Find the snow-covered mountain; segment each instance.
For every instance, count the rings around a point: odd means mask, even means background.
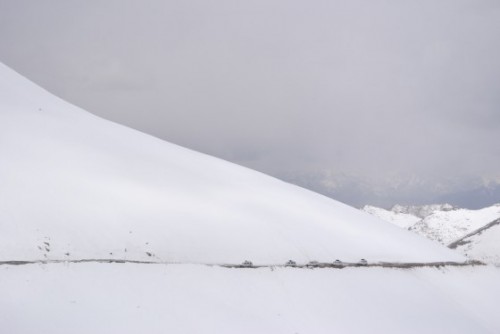
[[[499,333],[500,327],[495,306],[500,296],[498,268],[472,266],[458,253],[339,202],[242,167],[174,145],[94,116],[55,97],[4,66],[0,66],[0,333],[187,333],[458,333]],[[391,269],[369,266],[313,269],[273,266],[292,259],[300,263],[312,261],[330,262],[338,258],[349,262],[366,258],[370,263],[381,261],[421,263],[451,261],[462,267],[435,268]],[[217,264],[239,264],[245,260],[270,267],[228,268]]]
[[[479,259],[485,262],[500,265],[500,218],[495,220],[455,241],[449,245],[451,249],[456,249],[467,256],[473,259]]]
[[[407,229],[412,226],[416,223],[421,220],[421,218],[412,214],[403,212],[399,212],[391,210],[388,210],[373,206],[365,205],[362,210],[368,213],[381,219],[389,222],[402,228]]]
[[[390,210],[367,205],[362,210],[400,227],[410,230],[429,239],[437,241],[445,245],[449,245],[452,242],[481,227],[500,217],[500,205],[496,205],[478,210],[473,210],[457,208],[447,204],[432,204],[434,205],[412,206],[406,206],[396,205]]]
[[[366,205],[362,210],[397,226],[404,228],[455,249],[472,259],[484,261],[490,263],[500,263],[500,229],[496,227],[500,217],[500,204],[477,210],[460,209],[447,204],[440,205],[412,206],[395,206],[390,210]]]
[[[280,264],[290,259],[304,263],[312,260],[328,262],[338,258],[348,261],[357,261],[362,258],[378,261],[420,262],[431,261],[464,260],[461,256],[331,199],[242,167],[180,147],[94,116],[55,97],[4,66],[0,65],[0,220],[3,228],[0,237],[0,260],[20,260],[110,258],[190,263],[240,263],[247,259],[260,264]]]
[[[451,211],[457,209],[457,208],[451,205],[446,203],[447,204],[441,204],[419,205],[396,205],[392,207],[390,211],[396,213],[407,214],[418,217],[418,218],[423,219],[436,212],[441,211],[446,212]]]
[[[458,209],[447,211],[436,211],[410,227],[409,230],[421,235],[425,236],[432,240],[435,240],[445,245],[447,245],[469,233],[487,224],[500,217],[500,204],[478,210]]]

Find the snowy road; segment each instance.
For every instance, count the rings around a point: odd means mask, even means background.
[[[479,261],[453,262],[422,262],[418,263],[414,262],[410,263],[398,262],[385,262],[365,263],[355,262],[323,263],[319,262],[300,264],[300,263],[291,265],[287,264],[265,264],[261,265],[229,264],[187,263],[180,263],[157,261],[146,261],[119,259],[75,259],[71,260],[63,259],[61,260],[50,260],[28,261],[17,260],[7,261],[0,261],[0,265],[24,265],[47,264],[67,264],[90,263],[139,264],[181,265],[200,265],[213,267],[238,268],[244,269],[261,268],[282,268],[287,267],[312,269],[313,268],[329,268],[333,269],[352,268],[365,268],[369,267],[392,268],[406,269],[419,268],[463,267],[468,266],[480,266],[485,265]]]

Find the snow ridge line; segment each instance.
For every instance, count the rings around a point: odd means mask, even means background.
[[[150,264],[179,265],[186,264],[212,266],[235,269],[268,268],[272,269],[277,268],[295,268],[304,269],[325,268],[338,269],[349,268],[372,267],[407,269],[428,267],[429,268],[454,267],[475,266],[482,266],[486,265],[482,261],[473,260],[462,262],[438,262],[416,263],[382,262],[366,263],[354,263],[350,262],[334,263],[328,263],[288,264],[276,264],[272,265],[268,264],[263,265],[243,264],[218,264],[196,263],[185,263],[171,262],[151,261],[131,260],[109,259],[79,259],[75,260],[40,260],[28,261],[22,260],[0,261],[0,265],[22,265],[45,264],[88,263],[113,263],[124,264],[128,263],[137,264]]]
[[[477,234],[479,234],[485,230],[486,230],[496,225],[500,224],[500,218],[497,219],[485,225],[484,226],[469,233],[457,240],[453,242],[448,245],[448,248],[455,249],[459,246],[466,244],[470,242],[464,240],[466,239]]]

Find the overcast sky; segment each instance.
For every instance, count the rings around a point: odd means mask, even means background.
[[[168,1],[154,0],[140,1],[0,0],[0,60],[57,95],[93,113],[179,144],[279,176],[318,170],[341,172],[373,180],[408,176],[436,180],[452,177],[500,176],[500,1],[464,0],[384,1],[300,1],[288,0],[216,1],[196,0]]]

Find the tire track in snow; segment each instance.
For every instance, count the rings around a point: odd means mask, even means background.
[[[319,268],[321,269],[366,268],[374,267],[385,268],[408,269],[429,267],[429,268],[452,267],[477,266],[481,266],[486,265],[480,261],[450,262],[406,263],[392,262],[375,262],[366,264],[349,262],[335,263],[314,263],[289,265],[285,264],[272,264],[256,265],[234,264],[220,264],[198,263],[184,263],[174,262],[152,261],[131,260],[109,259],[76,259],[74,260],[33,260],[35,261],[22,260],[0,261],[0,265],[22,265],[72,263],[76,264],[83,263],[107,263],[124,264],[128,263],[135,264],[188,265],[197,265],[212,266],[235,269],[281,268],[315,269]]]

